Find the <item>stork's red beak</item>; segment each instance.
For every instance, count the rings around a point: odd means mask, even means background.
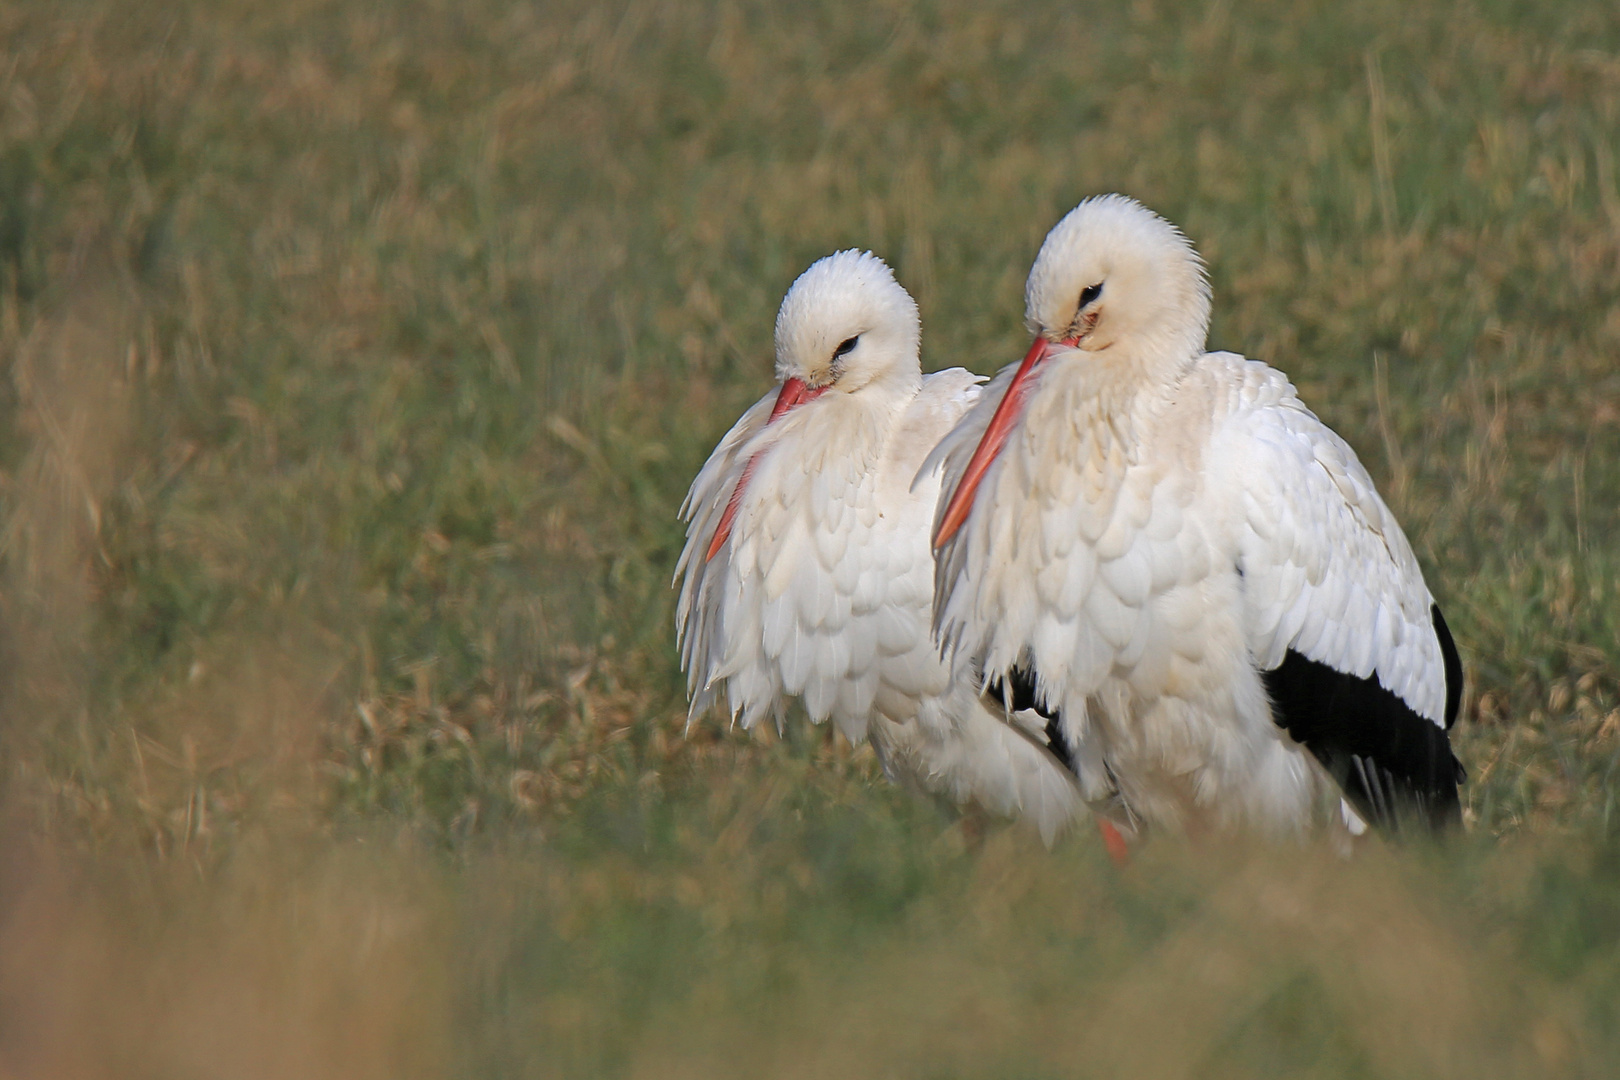
[[[948,542],[960,527],[972,508],[977,489],[984,475],[1005,444],[1022,413],[1035,369],[1046,359],[1053,345],[1043,336],[1037,335],[1008,387],[952,495],[933,537],[932,544],[936,549]]]
[[[776,402],[767,421],[767,426],[798,406],[814,399],[827,390],[828,386],[810,389],[801,378],[791,377],[784,381]]]
[[[748,461],[735,487],[709,545],[704,561],[711,561],[728,538],[742,497],[751,477],[757,458],[757,454]],[[814,399],[826,391],[828,386],[809,388],[801,378],[793,377],[785,380],[766,424],[768,426],[793,409]]]

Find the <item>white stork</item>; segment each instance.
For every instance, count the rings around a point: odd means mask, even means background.
[[[1083,808],[1074,778],[1047,745],[1044,728],[1021,730],[986,710],[973,683],[955,681],[930,639],[933,562],[929,539],[939,477],[911,487],[921,461],[980,395],[982,378],[958,368],[922,377],[919,362],[920,325],[916,305],[880,258],[850,249],[817,261],[795,282],[782,303],[775,328],[776,366],[781,386],[751,407],[721,441],[693,482],[681,512],[689,527],[678,565],[677,639],[691,697],[689,723],[725,695],[731,716],[747,729],[769,714],[781,727],[788,702],[797,697],[815,723],[831,718],[852,742],[869,739],[887,774],[1003,813],[1031,818],[1047,842]]]
[[[1204,352],[1211,296],[1201,261],[1178,229],[1129,198],[1110,194],[1083,201],[1048,234],[1027,280],[1026,322],[1035,340],[1021,364],[1004,369],[924,466],[945,465],[945,493],[936,515],[936,633],[962,669],[982,671],[991,692],[1055,720],[1086,798],[1105,822],[1132,832],[1141,824],[1295,833],[1329,815],[1354,832],[1413,816],[1436,826],[1459,817],[1458,783],[1465,777],[1446,736],[1462,696],[1462,669],[1454,644],[1402,531],[1349,446],[1305,407],[1283,373],[1229,352]]]

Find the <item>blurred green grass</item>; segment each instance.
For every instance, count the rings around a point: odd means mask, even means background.
[[[0,1062],[28,1073],[177,1071],[623,1075],[1602,1075],[1619,1050],[1615,774],[1620,736],[1620,17],[1608,4],[1475,2],[1018,4],[329,2],[141,4],[106,0],[0,7],[0,734],[11,835],[0,935],[61,943],[69,964],[23,948],[0,972],[0,997],[37,1004],[58,1042],[0,1025]],[[1315,852],[1159,844],[1117,876],[1084,833],[1047,856],[1024,835],[886,787],[867,755],[811,731],[751,740],[708,723],[684,739],[668,591],[684,487],[726,425],[769,383],[773,310],[798,270],[835,247],[867,246],[892,262],[923,308],[925,364],[992,370],[1022,353],[1021,279],[1046,227],[1086,193],[1129,191],[1183,226],[1209,261],[1217,299],[1211,343],[1272,361],[1359,451],[1409,532],[1462,648],[1471,685],[1455,740],[1469,769],[1467,840],[1338,864]],[[220,1008],[198,985],[259,1002],[258,1057],[210,1041]],[[77,1037],[97,1011],[120,1017],[100,1042]]]

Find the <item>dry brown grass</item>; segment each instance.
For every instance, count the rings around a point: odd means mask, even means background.
[[[132,1075],[206,1075],[228,1077],[402,1077],[443,1075],[450,1061],[451,971],[441,889],[431,877],[402,870],[397,860],[385,870],[363,867],[364,852],[288,867],[270,853],[216,879],[207,897],[171,874],[122,868],[102,880],[13,835],[2,854],[5,878],[0,907],[0,1002],[6,1017],[0,1036],[0,1072],[9,1077],[126,1077]]]

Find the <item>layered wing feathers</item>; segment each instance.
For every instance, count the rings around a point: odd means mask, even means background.
[[[1285,376],[1253,360],[1234,372],[1243,401],[1214,432],[1206,470],[1233,510],[1237,565],[1243,581],[1245,631],[1256,662],[1263,671],[1279,667],[1289,650],[1358,678],[1372,677],[1424,717],[1443,727],[1446,699],[1445,667],[1431,613],[1433,602],[1408,541],[1351,448],[1299,401]]]
[[[1242,372],[1245,400],[1211,446],[1210,473],[1232,485],[1226,493],[1239,512],[1237,560],[1243,583],[1245,629],[1278,725],[1306,747],[1336,780],[1360,815],[1388,826],[1409,806],[1437,826],[1459,816],[1457,785],[1464,776],[1445,736],[1461,693],[1461,667],[1444,621],[1425,584],[1411,547],[1352,450],[1298,401],[1284,376],[1251,361]]]

